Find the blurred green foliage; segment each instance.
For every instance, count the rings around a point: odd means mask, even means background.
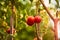
[[[16,14],[14,14],[14,27],[16,31],[16,33],[13,36],[14,37],[14,40],[33,40],[36,34],[36,32],[35,31],[36,29],[35,29],[35,25],[32,26],[29,26],[26,24],[26,20],[28,16],[35,16],[37,14],[35,13],[36,6],[35,6],[36,3],[34,2],[34,0],[32,1],[32,0],[14,0],[14,6],[15,6],[16,10],[15,12],[16,12]],[[10,2],[11,0],[0,0],[0,40],[7,40],[8,39],[9,40],[9,37],[12,35],[8,34],[6,31],[10,27],[10,17],[12,15],[12,11],[11,11],[11,5],[10,5]],[[40,35],[42,36],[42,35],[44,35],[43,37],[43,40],[53,40],[54,38],[53,32],[51,31],[51,28],[50,28],[48,23],[49,23],[49,16],[47,15],[47,12],[44,10],[43,6],[39,6],[41,10],[40,10],[40,13],[39,13],[42,18],[42,22],[40,23]],[[46,34],[45,34],[46,33]],[[45,34],[45,35],[44,34]]]

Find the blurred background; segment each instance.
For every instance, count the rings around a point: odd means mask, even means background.
[[[0,40],[9,40],[10,37],[13,36],[14,40],[33,40],[36,36],[36,32],[35,25],[30,26],[26,24],[26,20],[28,16],[35,16],[36,14],[36,4],[37,0],[14,0],[14,5],[13,6],[15,7],[15,11],[14,9],[15,13],[13,13],[14,15],[14,27],[16,31],[15,34],[12,35],[6,32],[6,29],[7,31],[10,27],[10,18],[12,14],[11,6],[11,3],[9,3],[13,0],[0,0]],[[40,24],[40,34],[43,39],[44,40],[54,40],[54,32],[52,31],[53,25],[54,27],[53,21],[52,21],[44,8],[41,3],[40,3],[39,7],[40,11],[39,15],[42,17],[42,20]],[[53,16],[55,17],[57,15],[55,15],[57,10],[59,10],[59,12],[60,14],[60,0],[43,0],[45,4]],[[58,25],[58,32],[59,40],[60,40],[60,22],[59,20],[57,27]],[[58,16],[60,19],[60,15],[59,13]]]

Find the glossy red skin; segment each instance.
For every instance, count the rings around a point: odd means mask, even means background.
[[[10,34],[10,27],[6,32],[9,34]],[[15,33],[15,29],[13,29],[13,35]]]
[[[34,17],[32,16],[28,16],[27,20],[27,24],[30,26],[32,26],[34,23]]]
[[[42,20],[40,16],[35,16],[34,21],[36,23],[40,23],[41,21]]]

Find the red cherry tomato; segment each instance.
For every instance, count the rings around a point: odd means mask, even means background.
[[[40,23],[42,19],[41,18],[40,16],[35,16],[34,20],[36,24],[37,23]]]
[[[6,31],[9,35],[10,33],[10,28],[7,30]],[[13,29],[13,34],[16,32],[14,28]]]
[[[34,23],[34,17],[32,16],[28,16],[27,20],[27,24],[30,26],[32,26]]]

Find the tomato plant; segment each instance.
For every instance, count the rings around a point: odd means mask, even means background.
[[[12,32],[15,33],[15,30],[16,30],[16,36],[14,35],[15,37],[14,37],[14,40],[33,40],[35,38],[36,35],[36,32],[35,33],[36,29],[35,29],[35,26],[34,23],[40,23],[39,25],[40,25],[40,35],[43,36],[43,40],[50,40],[54,38],[53,36],[54,36],[52,33],[51,34],[49,32],[52,32],[50,31],[51,30],[51,28],[49,29],[50,26],[52,27],[51,23],[50,23],[50,17],[47,15],[47,12],[45,11],[45,8],[41,5],[41,3],[37,3],[37,4],[39,4],[39,6],[38,9],[40,9],[40,13],[39,14],[40,16],[35,16],[36,15],[36,11],[35,11],[36,10],[36,3],[38,0],[0,0],[0,40],[5,40],[6,39],[10,40],[9,38],[10,38],[10,27],[12,26],[10,24],[12,24],[12,20],[11,23],[10,23],[10,18],[12,15],[13,14],[13,19],[15,20],[13,21],[14,23],[13,23],[13,27],[15,28],[13,29],[14,31]],[[50,11],[51,9],[54,10],[54,12],[56,12],[58,7],[59,8],[60,6],[59,6],[59,1],[58,0],[55,0],[56,1],[56,5],[55,4],[52,4],[52,6],[50,4],[49,7],[47,7]],[[55,13],[52,13],[52,15],[55,17]],[[14,8],[14,12],[12,12],[12,9]],[[13,3],[13,7],[12,7],[11,2]],[[49,0],[51,4],[51,0]],[[59,14],[59,18],[60,18],[60,14]],[[45,36],[44,33],[46,33]],[[43,0],[44,2],[45,0]],[[5,32],[5,30],[7,31]],[[50,35],[52,35],[51,37]],[[51,7],[54,6],[54,7]],[[46,4],[44,3],[44,4]],[[30,26],[32,26],[30,27]],[[50,37],[48,38],[48,37]],[[48,5],[47,5],[48,6]],[[15,12],[15,13],[14,12]],[[35,16],[35,17],[34,17]],[[27,20],[26,20],[27,19]],[[40,23],[41,22],[41,23]],[[28,26],[29,25],[29,26]],[[15,29],[15,30],[14,30]],[[48,31],[47,31],[48,30]],[[43,36],[44,35],[44,36]],[[49,39],[50,38],[50,39]]]

